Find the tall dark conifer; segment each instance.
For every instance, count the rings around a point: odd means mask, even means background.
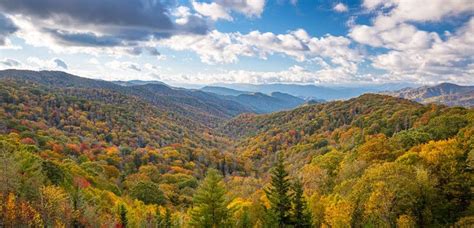
[[[120,223],[121,227],[126,228],[128,226],[127,211],[127,210],[123,204],[122,203],[119,207],[119,213]]]
[[[266,195],[270,203],[269,216],[273,221],[269,222],[279,227],[284,227],[287,225],[291,225],[291,200],[292,196],[290,190],[291,185],[288,176],[288,172],[285,170],[283,154],[279,153],[277,162],[271,173],[271,186],[265,190]]]
[[[293,210],[292,216],[293,216],[294,227],[297,228],[302,228],[311,227],[311,218],[309,213],[308,212],[306,202],[304,198],[303,192],[303,188],[301,182],[298,180],[296,180],[293,185],[293,192],[294,194],[292,202]]]

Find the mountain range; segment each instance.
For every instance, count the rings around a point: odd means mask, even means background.
[[[408,86],[412,86],[414,84],[406,83],[397,83],[376,85],[348,86],[327,86],[311,85],[289,84],[252,84],[232,83],[230,84],[216,84],[211,87],[225,88],[237,91],[258,92],[266,94],[270,94],[273,92],[279,92],[284,93],[307,100],[324,100],[328,101],[333,100],[342,100],[358,96],[366,93],[370,93],[388,90],[394,90],[404,88]]]
[[[433,86],[425,86],[417,88],[405,88],[400,90],[384,92],[381,94],[385,94],[412,100],[425,104],[429,103],[433,103],[444,104],[450,106],[455,106],[474,107],[474,86],[462,86],[450,83],[443,83]]]

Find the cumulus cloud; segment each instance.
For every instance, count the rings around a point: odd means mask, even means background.
[[[94,52],[97,48],[102,51],[126,53],[135,47],[142,47],[144,43],[151,40],[165,38],[178,34],[206,34],[209,26],[205,19],[195,14],[176,16],[172,13],[174,5],[167,1],[145,0],[136,1],[122,0],[50,0],[46,1],[26,0],[2,0],[0,4],[0,10],[8,14],[18,27],[19,36],[25,39],[27,43],[39,46],[54,46],[52,50],[59,51],[63,47],[79,47],[68,51]],[[4,27],[5,17],[0,16],[0,41],[2,41]],[[8,25],[8,31],[12,32],[12,27]]]
[[[416,0],[417,1],[409,0],[364,0],[363,5],[366,8],[370,10],[375,10],[380,9],[388,11],[386,14],[390,16],[394,20],[399,22],[410,21],[424,22],[425,21],[438,21],[448,16],[453,16],[465,13],[472,13],[474,10],[474,5],[471,0]]]
[[[472,39],[474,28],[474,18],[472,14],[474,10],[474,4],[469,0],[446,1],[440,0],[422,0],[418,1],[400,0],[365,0],[362,5],[376,15],[372,20],[372,25],[362,25],[352,24],[348,36],[359,43],[374,47],[384,48],[385,52],[369,57],[373,67],[385,70],[390,80],[408,81],[420,83],[451,81],[461,83],[474,83],[473,72],[473,61],[474,43]],[[443,39],[437,32],[426,31],[418,28],[419,23],[438,22],[450,17],[464,15],[471,14],[470,20],[453,34],[447,33]]]
[[[48,59],[43,59],[36,57],[28,57],[26,62],[30,65],[27,68],[43,70],[66,70],[68,69],[68,65],[62,60],[58,58]]]
[[[192,3],[194,9],[199,13],[204,16],[210,17],[213,20],[223,19],[226,20],[233,20],[230,12],[237,12],[245,15],[248,17],[259,17],[262,13],[264,9],[265,4],[265,0],[216,0],[210,3],[194,1]]]
[[[353,83],[372,82],[376,79],[370,75],[359,75],[349,71],[343,67],[333,67],[321,68],[317,70],[309,70],[300,65],[293,65],[287,69],[279,71],[262,71],[240,70],[223,70],[216,72],[198,72],[194,74],[182,75],[182,78],[186,78],[187,82],[191,83],[204,84],[220,82],[223,83],[245,83],[258,84],[281,83],[312,84],[332,84]],[[171,81],[180,81],[172,78],[163,77],[164,80]]]
[[[339,3],[337,4],[333,7],[333,11],[334,10],[337,12],[346,12],[348,11],[348,7],[344,4],[343,3]]]
[[[386,70],[396,77],[401,78],[416,80],[422,83],[426,83],[430,81],[442,82],[443,81],[455,81],[461,83],[474,83],[474,78],[472,77],[474,70],[474,40],[471,38],[474,37],[474,16],[462,27],[457,30],[455,34],[449,36],[448,40],[434,42],[431,46],[421,50],[411,49],[400,51],[392,50],[384,54],[379,55],[373,58],[373,65],[374,67]]]
[[[375,21],[374,26],[358,25],[353,26],[349,34],[351,38],[360,43],[376,47],[384,47],[390,49],[402,50],[413,49],[419,50],[429,48],[433,45],[432,44],[441,40],[438,34],[433,32],[428,32],[417,29],[415,26],[405,23],[397,24],[393,23],[384,17],[378,17]]]
[[[211,19],[217,21],[215,20],[221,19],[230,21],[234,19],[232,17],[230,14],[227,9],[223,6],[218,4],[214,2],[208,3],[202,2],[202,3],[194,1],[192,3],[194,9],[199,13],[204,16],[210,17]]]
[[[276,34],[269,32],[264,33],[257,31],[253,31],[247,34],[235,33],[222,33],[216,30],[212,31],[207,36],[193,36],[189,35],[175,36],[168,39],[159,40],[158,44],[175,50],[188,50],[197,53],[200,57],[202,62],[211,64],[218,63],[233,63],[238,61],[240,56],[255,57],[266,59],[269,55],[279,54],[288,56],[298,61],[306,61],[316,57],[321,57],[329,60],[332,64],[341,65],[352,68],[359,62],[363,60],[358,50],[350,47],[351,41],[347,38],[328,35],[323,37],[311,37],[303,28],[283,34]]]
[[[373,25],[353,25],[351,30],[348,35],[356,41],[360,43],[372,46],[399,50],[418,49],[423,49],[430,48],[434,43],[442,41],[437,33],[422,31],[410,23],[415,22],[426,22],[439,21],[444,18],[450,16],[455,16],[474,11],[474,5],[471,0],[458,0],[454,1],[434,0],[420,0],[416,1],[406,0],[364,0],[363,6],[370,10],[377,11],[377,15],[373,21]]]
[[[17,26],[12,22],[10,18],[7,17],[0,12],[0,46],[2,46],[6,45],[7,41],[7,37],[14,33],[18,30]]]
[[[142,71],[142,69],[138,63],[131,62],[127,61],[120,61],[114,60],[109,62],[108,62],[105,64],[107,67],[115,70],[118,69],[129,71],[130,70],[138,72]]]

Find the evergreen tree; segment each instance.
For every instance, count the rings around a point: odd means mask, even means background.
[[[166,228],[170,228],[172,227],[171,210],[168,208],[166,208],[165,215],[163,222],[163,226],[162,227]]]
[[[193,207],[191,211],[191,220],[190,225],[194,227],[225,227],[229,225],[230,211],[227,207],[228,203],[225,197],[226,191],[220,175],[217,170],[209,169],[205,178],[197,190],[193,198]]]
[[[293,215],[292,213],[293,219],[294,227],[297,228],[311,227],[311,218],[309,213],[308,212],[306,202],[303,195],[303,188],[301,183],[298,179],[293,185],[293,190],[294,194],[292,202],[293,206]]]
[[[127,215],[127,210],[123,204],[122,203],[119,207],[119,213],[120,223],[123,228],[126,228],[128,224]]]
[[[273,219],[276,226],[280,227],[284,227],[291,224],[291,196],[290,189],[291,185],[288,178],[288,173],[285,169],[283,155],[279,153],[277,162],[275,166],[271,172],[271,186],[264,190],[269,201],[271,207],[269,211],[270,215],[269,217]]]
[[[162,224],[164,220],[159,209],[157,209],[156,214],[155,221],[156,219],[156,224],[157,226],[155,227],[160,228],[164,226]]]

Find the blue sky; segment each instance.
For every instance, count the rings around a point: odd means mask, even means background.
[[[0,69],[16,68],[38,70],[60,70],[87,77],[108,80],[160,80],[171,84],[252,83],[287,83],[333,85],[357,85],[395,83],[433,84],[443,82],[452,82],[462,84],[474,84],[474,2],[470,0],[380,0],[342,1],[318,0],[216,0],[212,1],[196,0],[165,1],[145,0],[1,0],[0,5]]]

